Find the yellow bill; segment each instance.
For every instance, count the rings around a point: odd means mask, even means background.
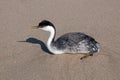
[[[34,29],[38,29],[40,27],[36,26],[28,26],[28,28]]]

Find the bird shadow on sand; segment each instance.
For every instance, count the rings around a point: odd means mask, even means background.
[[[35,44],[39,44],[41,47],[41,49],[49,54],[52,54],[48,49],[44,42],[35,38],[31,37],[29,38],[24,41],[17,41],[20,42],[25,42]]]

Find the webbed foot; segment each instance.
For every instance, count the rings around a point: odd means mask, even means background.
[[[85,58],[89,58],[87,57],[92,56],[94,55],[89,53],[84,56],[79,59],[81,60]]]

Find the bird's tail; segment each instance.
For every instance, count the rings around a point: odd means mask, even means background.
[[[91,43],[92,50],[91,51],[92,53],[97,52],[99,52],[100,44],[98,42],[94,41]]]

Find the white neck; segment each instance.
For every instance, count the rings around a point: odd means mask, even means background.
[[[57,50],[56,46],[52,46],[54,45],[52,44],[54,41],[55,33],[56,33],[55,29],[51,26],[47,26],[43,28],[40,29],[47,31],[51,32],[50,33],[50,35],[48,39],[47,46],[50,52],[52,52],[54,54],[62,54],[64,52],[62,51]]]
[[[47,46],[50,51],[52,50],[52,46],[51,48],[52,44],[52,42],[55,40],[53,40],[55,35],[55,31],[54,28],[50,27],[52,28],[48,28],[50,29],[49,33],[50,31],[50,35],[48,39]]]
[[[50,52],[54,53],[54,48],[53,50],[52,42],[54,38],[55,34],[55,29],[51,26],[47,26],[41,29],[43,30],[51,32],[50,33],[50,35],[48,39],[47,46]]]

